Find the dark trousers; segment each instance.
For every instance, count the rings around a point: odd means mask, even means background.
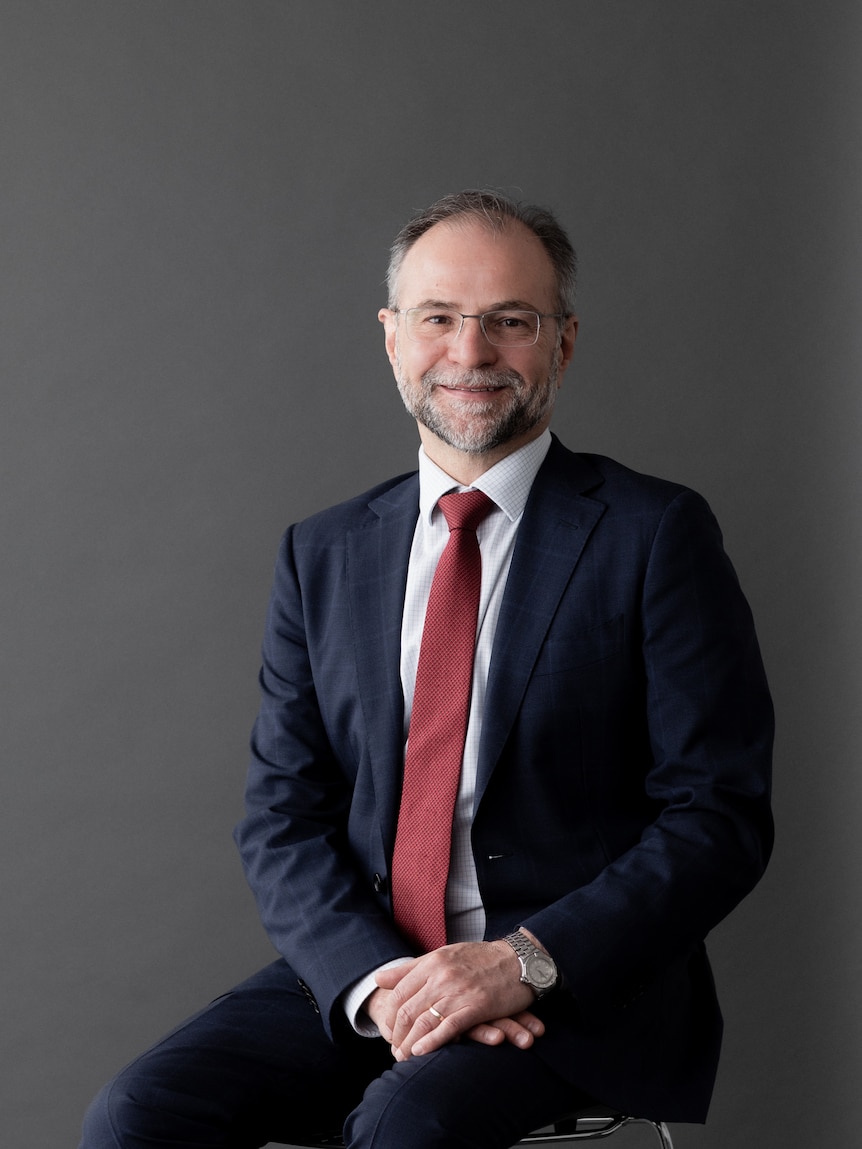
[[[336,1044],[327,1037],[318,1015],[288,965],[280,959],[198,1013],[124,1069],[97,1096],[86,1115],[80,1149],[254,1149],[273,1141],[289,1144],[309,1132],[344,1130],[346,1144],[353,1149],[454,1149],[507,1149],[526,1133],[571,1110],[579,1102],[570,1084],[555,1075],[533,1051],[521,1051],[509,1044],[491,1048],[469,1041],[450,1045],[430,1055],[395,1064],[384,1041],[348,1034]]]

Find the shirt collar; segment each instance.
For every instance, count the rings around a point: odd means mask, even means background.
[[[452,490],[478,489],[485,493],[514,523],[523,512],[533,481],[550,447],[552,434],[546,429],[539,437],[504,458],[484,473],[468,489],[458,483],[428,457],[421,446],[419,450],[420,516],[430,525],[432,514],[440,497]]]

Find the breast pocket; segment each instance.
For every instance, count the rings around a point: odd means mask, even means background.
[[[600,663],[614,656],[622,650],[624,638],[624,616],[620,614],[609,620],[601,622],[587,628],[576,629],[567,633],[556,628],[545,642],[534,669],[534,677],[568,673]]]

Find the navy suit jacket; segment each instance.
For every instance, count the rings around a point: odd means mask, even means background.
[[[484,715],[472,842],[490,939],[524,924],[538,936],[561,968],[563,987],[536,1005],[548,1028],[534,1048],[560,1072],[603,1102],[665,1120],[704,1121],[717,1065],[722,1023],[702,939],[759,880],[772,846],[769,800],[772,712],[750,613],[706,502],[687,488],[636,473],[604,457],[570,453],[555,439],[534,483],[520,526],[493,647]],[[388,876],[394,842],[404,753],[403,703],[399,673],[401,620],[408,559],[419,506],[416,474],[400,477],[288,529],[279,553],[263,648],[262,707],[253,733],[246,816],[236,833],[248,878],[273,943],[312,992],[334,1039],[346,1024],[338,999],[354,981],[407,948],[392,920]]]

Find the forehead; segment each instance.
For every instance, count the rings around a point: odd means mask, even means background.
[[[435,225],[420,237],[404,256],[397,278],[398,306],[405,308],[427,301],[450,304],[466,311],[506,303],[521,302],[545,311],[555,311],[556,284],[553,265],[540,240],[520,222],[513,221],[500,230],[493,230],[477,219],[464,217]]]

